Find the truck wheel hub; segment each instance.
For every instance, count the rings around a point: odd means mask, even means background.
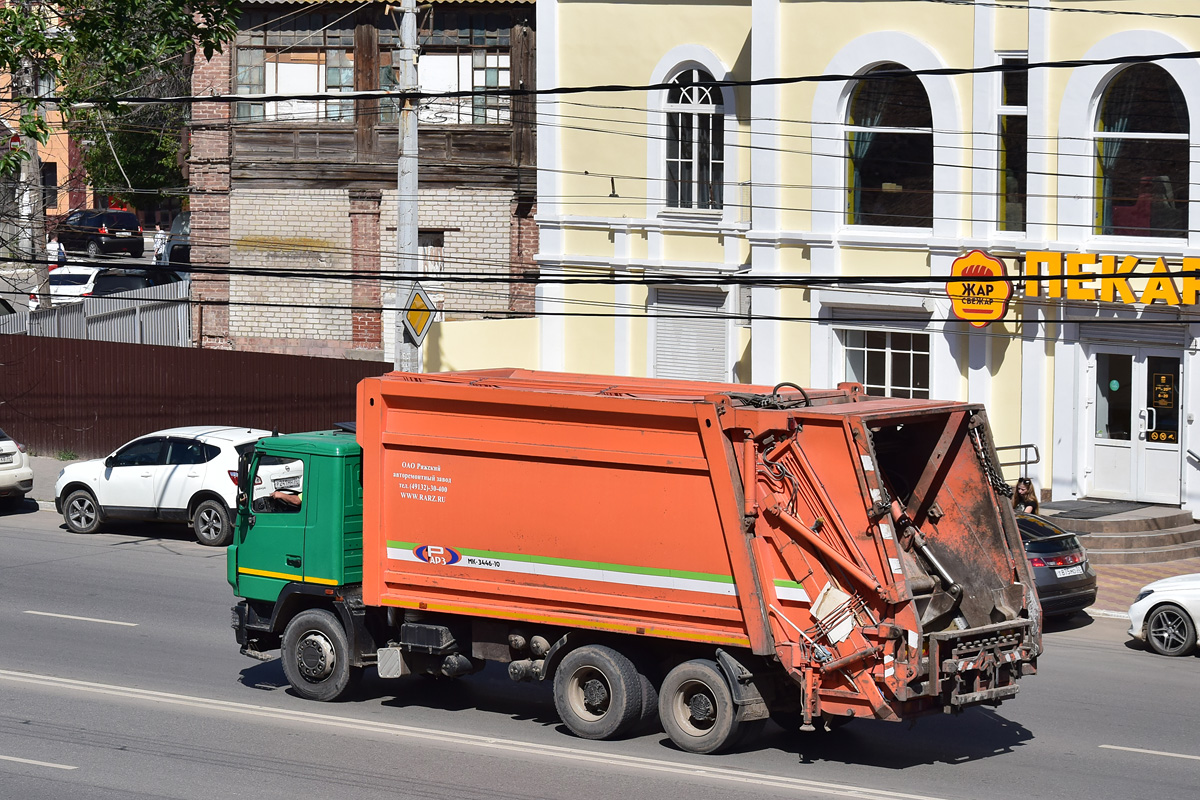
[[[298,667],[301,673],[306,679],[316,681],[323,680],[331,674],[335,666],[335,657],[333,645],[325,635],[319,632],[313,631],[305,635],[298,644],[296,654]]]
[[[712,721],[715,717],[715,710],[713,702],[706,694],[700,693],[696,693],[690,699],[688,703],[689,714],[691,718],[697,722],[705,722]]]
[[[609,700],[609,692],[604,682],[598,679],[592,679],[585,682],[583,686],[584,701],[588,710],[594,714],[602,714],[606,711]]]

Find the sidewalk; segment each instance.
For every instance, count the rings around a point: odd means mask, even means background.
[[[59,473],[66,465],[78,462],[74,461],[62,461],[52,456],[30,456],[29,460],[34,474],[34,486],[29,498],[36,500],[53,511],[54,487]]]
[[[1200,557],[1156,564],[1120,565],[1093,565],[1098,577],[1098,597],[1091,610],[1124,615],[1133,601],[1138,591],[1147,583],[1171,576],[1194,573],[1200,573]],[[34,472],[34,487],[31,497],[39,502],[43,509],[54,511],[54,486],[61,468],[75,461],[61,461],[54,457],[36,456],[29,458]]]

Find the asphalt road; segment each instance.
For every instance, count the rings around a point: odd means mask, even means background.
[[[495,669],[455,681],[367,679],[355,699],[334,705],[309,702],[290,694],[277,661],[259,663],[239,655],[228,621],[233,595],[225,580],[224,553],[198,546],[183,528],[151,525],[85,537],[67,533],[56,514],[30,510],[0,520],[0,800],[155,798],[282,798],[334,796],[444,800],[674,798],[851,796],[876,800],[931,798],[1194,798],[1200,785],[1200,657],[1165,659],[1130,646],[1120,620],[1083,618],[1048,631],[1039,675],[1023,681],[1020,696],[1002,706],[922,719],[912,725],[858,721],[832,734],[787,735],[774,727],[749,750],[722,756],[695,756],[675,751],[661,731],[620,742],[590,742],[573,738],[559,725],[546,687],[512,683]]]

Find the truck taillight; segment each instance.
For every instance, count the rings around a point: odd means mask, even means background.
[[[232,482],[236,485],[238,482],[238,470],[226,470]]]
[[[108,235],[108,231],[105,225],[104,226],[103,224],[99,227],[98,232],[101,235]]]

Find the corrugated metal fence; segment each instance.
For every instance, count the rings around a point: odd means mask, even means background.
[[[223,424],[289,432],[324,429],[355,418],[356,384],[363,378],[391,371],[387,363],[11,335],[0,335],[0,428],[44,455],[69,450],[84,458],[105,455],[124,442],[151,431],[180,425]]]
[[[0,333],[69,338],[186,347],[190,346],[189,281],[174,283],[98,297],[87,297],[80,301],[31,312],[23,312],[0,317]]]

